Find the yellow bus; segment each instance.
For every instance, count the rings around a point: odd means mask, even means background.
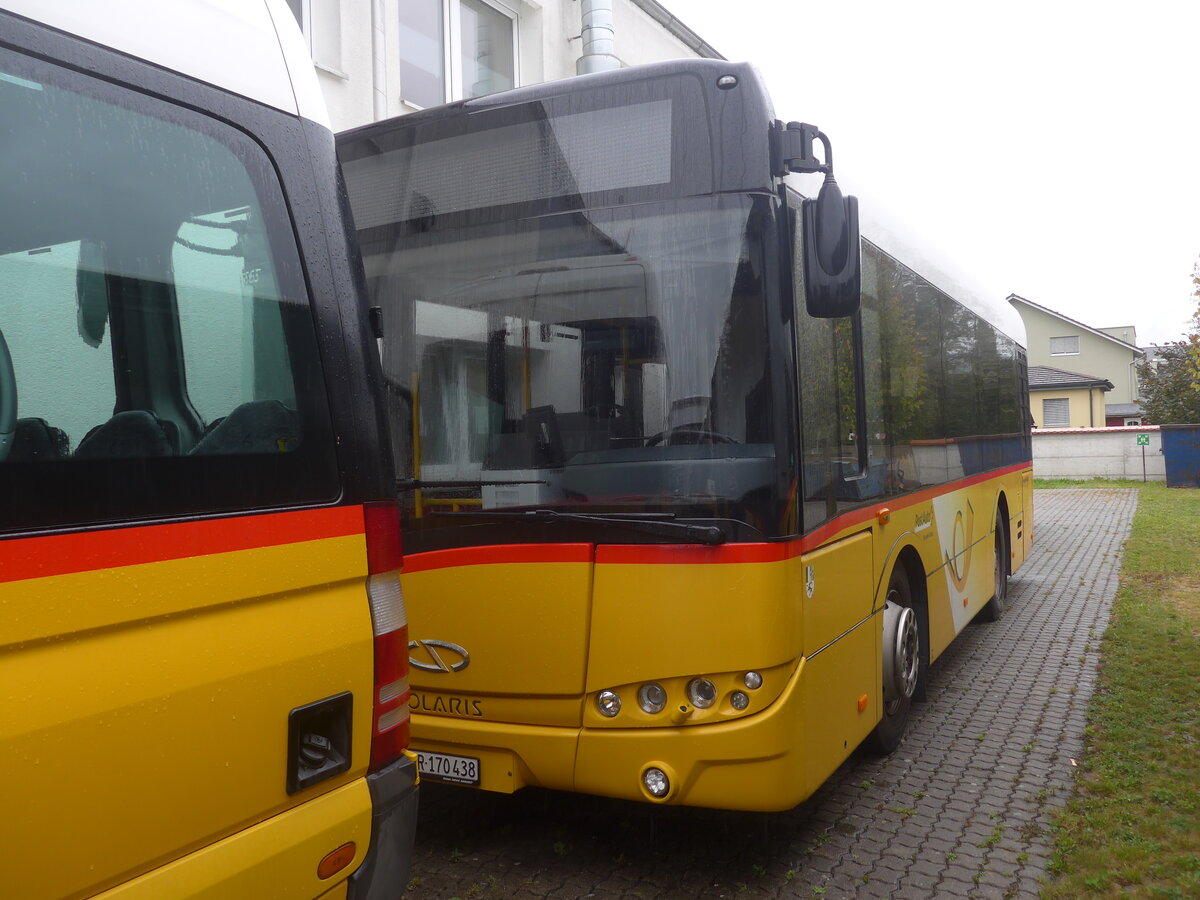
[[[784,810],[807,798],[863,741],[886,753],[900,744],[912,701],[921,699],[929,666],[972,619],[1003,613],[1008,575],[1022,564],[1031,546],[1031,460],[1023,331],[1014,312],[988,306],[858,235],[857,205],[835,187],[829,139],[812,126],[777,121],[754,69],[722,61],[689,60],[590,75],[471,100],[343,133],[338,140],[382,350],[386,399],[403,495],[404,589],[411,617],[412,729],[423,778],[507,793],[529,785],[658,803],[755,810]],[[805,199],[789,182],[824,180],[816,199]]]
[[[317,898],[394,900],[405,888],[417,812],[417,763],[408,746],[407,623],[398,579],[401,549],[396,489],[381,397],[382,382],[329,121],[300,31],[288,6],[274,0],[72,3],[1,0],[0,13],[0,895],[15,900]]]

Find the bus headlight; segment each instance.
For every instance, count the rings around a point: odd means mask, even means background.
[[[661,712],[665,707],[667,698],[666,691],[657,683],[645,683],[638,690],[638,701],[642,710],[649,714],[655,714]]]
[[[648,767],[643,774],[643,783],[647,791],[655,798],[663,798],[670,792],[670,784],[669,779],[665,772],[661,769],[656,767]]]
[[[603,690],[597,696],[596,703],[599,712],[606,717],[613,718],[620,712],[622,704],[620,697],[615,691],[609,690]]]
[[[745,710],[749,704],[749,698],[747,694],[741,691],[735,691],[730,696],[730,701],[733,708],[738,711]]]
[[[687,695],[693,706],[699,709],[706,709],[712,706],[717,698],[717,690],[712,682],[703,678],[694,678],[687,684]]]
[[[743,682],[746,688],[752,690],[756,690],[762,685],[763,681],[761,674],[756,671],[749,671],[744,675]]]

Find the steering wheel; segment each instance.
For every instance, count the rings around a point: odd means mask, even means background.
[[[646,446],[655,446],[662,443],[668,446],[708,444],[736,444],[740,442],[727,435],[707,429],[699,425],[689,425],[675,428],[656,434],[647,440]]]
[[[17,393],[15,377],[10,353],[2,332],[0,332],[0,461],[6,459],[12,446],[17,418]]]

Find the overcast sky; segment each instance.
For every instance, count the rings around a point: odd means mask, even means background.
[[[1094,327],[1135,325],[1139,345],[1180,339],[1192,313],[1191,273],[1200,253],[1200,7],[1196,0],[1142,0],[1138,3],[1013,0],[988,4],[958,0],[662,0],[670,11],[730,60],[755,62],[766,78],[779,119],[810,121],[831,137],[838,183],[858,194],[865,210],[897,226],[950,267],[963,271],[994,298],[1015,293]]]

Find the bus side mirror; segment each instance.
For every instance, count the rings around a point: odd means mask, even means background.
[[[828,174],[815,200],[805,198],[802,209],[805,299],[808,314],[817,318],[834,318],[848,316],[857,311],[860,303],[861,271],[858,206],[856,197],[843,197],[832,175]]]
[[[806,307],[810,316],[821,318],[835,318],[851,315],[859,308],[861,275],[858,210],[856,197],[843,197],[834,177],[831,142],[816,126],[805,123],[775,121],[770,130],[774,174],[779,178],[791,173],[807,174],[824,173],[825,179],[816,199],[804,199],[802,209],[801,222],[804,251],[803,272],[806,289]],[[817,141],[823,145],[823,157],[814,152]]]

